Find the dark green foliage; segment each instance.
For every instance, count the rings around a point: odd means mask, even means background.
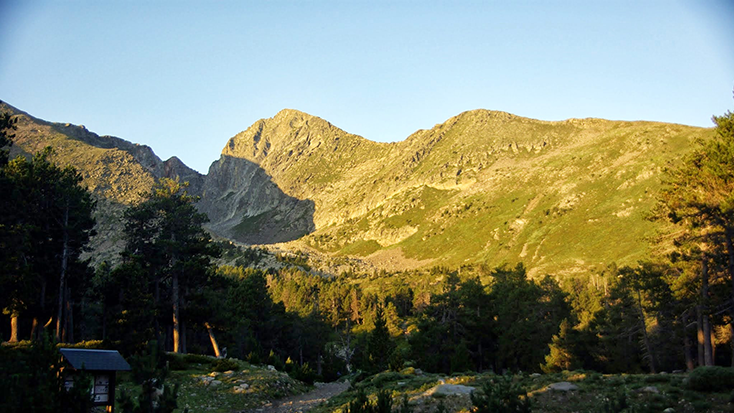
[[[189,367],[183,356],[175,353],[166,354],[166,362],[167,360],[169,370],[176,371],[186,370]]]
[[[403,352],[400,347],[395,347],[391,353],[388,359],[388,366],[391,371],[397,372],[403,369],[404,365],[404,361]]]
[[[575,357],[578,343],[578,334],[570,325],[566,318],[561,323],[558,334],[553,336],[552,341],[549,345],[550,350],[550,354],[546,355],[545,360],[545,364],[541,365],[541,369],[546,373],[550,373],[559,372],[565,370],[574,370],[579,367]]]
[[[391,413],[392,409],[392,399],[390,391],[383,389],[378,391],[375,403],[370,403],[363,388],[359,388],[356,397],[347,406],[345,413]],[[401,413],[403,408],[407,408],[407,401],[404,401],[404,407],[401,407]]]
[[[391,392],[386,389],[382,389],[378,391],[377,396],[376,402],[372,409],[373,413],[391,413],[392,409],[392,401]]]
[[[29,160],[21,156],[0,167],[0,191],[3,195],[0,205],[0,248],[3,253],[0,257],[0,307],[15,316],[25,315],[45,319],[54,317],[57,340],[72,339],[73,327],[67,323],[67,311],[79,297],[87,274],[86,263],[79,258],[84,251],[91,236],[95,222],[92,215],[95,205],[90,193],[81,186],[82,176],[72,167],[60,168],[50,161],[53,151],[47,148]]]
[[[154,340],[149,342],[145,352],[130,358],[133,381],[142,388],[136,404],[128,394],[122,392],[119,399],[120,409],[123,413],[171,413],[177,406],[178,385],[171,386],[165,383],[168,373],[165,354],[159,344]],[[157,389],[162,389],[162,394],[158,394]]]
[[[8,161],[9,150],[8,147],[12,146],[12,141],[14,137],[13,131],[16,129],[17,118],[13,117],[10,113],[2,113],[0,116],[0,168],[6,165]]]
[[[156,338],[160,335],[159,317],[166,307],[170,308],[170,318],[173,329],[173,351],[185,352],[185,335],[182,326],[186,321],[187,310],[192,306],[190,315],[195,314],[206,317],[206,308],[202,291],[214,273],[214,267],[211,260],[219,255],[219,250],[202,226],[208,220],[206,215],[199,213],[194,205],[197,199],[187,194],[185,190],[187,185],[163,177],[152,189],[144,201],[129,208],[125,213],[125,237],[126,245],[123,255],[125,261],[137,265],[146,279],[145,289],[153,298],[153,309],[156,313],[154,327]]]
[[[388,366],[388,362],[389,356],[392,352],[393,348],[393,344],[386,324],[382,305],[378,305],[376,310],[374,322],[375,327],[370,333],[368,341],[368,354],[369,366],[376,372],[385,370]]]
[[[5,412],[72,412],[88,411],[92,404],[92,398],[90,392],[92,381],[88,375],[83,373],[79,374],[75,377],[75,386],[67,391],[64,386],[64,380],[61,372],[62,366],[60,353],[50,337],[44,335],[41,339],[34,341],[30,347],[19,346],[13,347],[0,346],[0,411]]]
[[[222,372],[232,370],[238,370],[240,367],[238,362],[234,360],[230,359],[219,359],[212,363],[212,371]]]
[[[539,283],[529,280],[524,267],[519,263],[514,269],[498,268],[491,273],[494,279],[489,296],[497,320],[495,326],[497,334],[496,372],[507,368],[528,371],[537,370],[547,353],[547,345],[557,331],[561,321],[569,316],[570,309],[560,288],[550,277],[546,277]],[[542,348],[539,343],[545,344]]]
[[[472,402],[475,407],[474,411],[477,413],[529,413],[531,410],[531,401],[527,396],[527,392],[519,384],[514,382],[511,376],[501,376],[482,385],[481,392],[476,392],[471,393],[471,398]]]
[[[398,380],[403,376],[399,373],[395,372],[383,372],[372,376],[370,381],[371,385],[375,387],[380,388],[386,385],[391,382]]]
[[[466,341],[462,340],[455,349],[450,361],[451,365],[451,373],[462,372],[467,371],[472,369],[472,360],[471,362],[469,351],[466,344]]]
[[[289,372],[289,375],[295,379],[303,382],[312,386],[316,378],[316,374],[310,366],[308,362],[307,362],[302,365],[293,369],[292,372]]]
[[[629,406],[627,394],[623,389],[610,392],[605,394],[599,407],[599,413],[620,413],[626,410]]]
[[[707,367],[702,365],[689,373],[688,380],[688,387],[693,390],[708,392],[714,392],[727,391],[734,388],[734,368],[714,366]]]
[[[183,356],[183,359],[186,363],[191,364],[211,364],[217,359],[212,359],[211,357],[197,354],[187,354]]]
[[[401,397],[401,401],[398,409],[398,413],[412,413],[412,409],[410,405],[409,400],[407,393],[403,393]]]
[[[346,408],[345,413],[372,413],[372,408],[370,404],[366,394],[363,388],[358,388],[356,397],[348,404]]]

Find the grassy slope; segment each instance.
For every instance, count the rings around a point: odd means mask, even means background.
[[[524,387],[532,399],[532,412],[605,412],[605,406],[610,404],[610,399],[616,399],[623,394],[631,409],[624,411],[661,412],[668,407],[677,412],[730,412],[729,393],[703,393],[686,389],[684,374],[652,375],[603,375],[592,372],[577,371],[535,376],[523,374],[513,376],[513,380]],[[408,395],[411,412],[434,412],[441,401],[449,412],[470,412],[473,404],[468,396],[431,396],[430,391],[441,380],[447,384],[458,384],[481,389],[483,383],[494,380],[498,377],[490,373],[476,374],[456,374],[450,377],[433,374],[415,374],[414,369],[406,369],[401,373],[384,372],[368,378],[357,384],[350,390],[311,411],[317,413],[345,411],[347,404],[356,397],[356,390],[362,388],[374,403],[378,389],[385,389],[392,393],[394,408],[400,404],[403,395]],[[579,390],[566,393],[549,391],[547,385],[567,380],[578,386]],[[649,387],[655,387],[658,393],[651,392]]]
[[[183,412],[185,408],[192,412],[199,412],[204,411],[216,413],[227,413],[257,408],[271,401],[291,395],[305,392],[309,388],[301,382],[293,379],[286,374],[281,372],[268,370],[265,366],[255,366],[242,361],[237,361],[240,368],[227,372],[213,372],[209,363],[188,363],[185,370],[174,370],[169,373],[168,383],[180,385],[177,411]],[[136,401],[139,389],[132,381],[129,373],[117,373],[120,379],[117,392],[123,390],[130,393]],[[246,383],[250,386],[243,392],[237,392],[235,387]],[[221,384],[207,384],[201,379],[210,377]],[[208,358],[213,362],[214,358]],[[205,356],[196,356],[201,358]]]
[[[319,119],[290,110],[266,121],[258,130],[260,142],[270,142],[267,153],[261,151],[248,157],[259,163],[288,194],[316,201],[316,232],[303,239],[307,245],[322,252],[366,257],[383,249],[400,249],[406,257],[434,265],[457,266],[466,263],[484,262],[494,265],[524,261],[532,273],[573,273],[613,263],[630,264],[650,256],[648,245],[662,227],[647,220],[661,182],[662,168],[691,150],[694,139],[710,137],[711,129],[649,122],[617,122],[594,119],[543,122],[499,112],[469,111],[429,130],[419,131],[398,144],[378,144],[344,132]],[[245,147],[250,136],[238,135],[238,144]]]

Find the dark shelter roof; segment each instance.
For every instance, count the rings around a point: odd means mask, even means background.
[[[131,370],[130,366],[120,354],[115,350],[98,350],[61,348],[60,351],[62,355],[74,369],[118,371],[127,371]]]

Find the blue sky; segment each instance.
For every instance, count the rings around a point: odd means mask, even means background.
[[[711,116],[734,108],[734,6],[731,1],[421,1],[136,1],[30,1],[0,0],[0,99],[45,120],[83,124],[96,133],[112,135],[151,146],[162,159],[175,155],[204,174],[228,139],[261,118],[273,117],[281,108],[295,108],[323,118],[343,129],[375,141],[399,141],[419,129],[426,129],[464,111],[480,108],[498,110],[544,120],[591,117],[611,119],[662,121],[709,127]]]

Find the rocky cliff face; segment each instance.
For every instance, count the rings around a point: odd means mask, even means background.
[[[16,150],[33,153],[49,145],[55,147],[58,163],[75,165],[84,176],[85,182],[100,200],[100,236],[94,242],[100,257],[111,255],[118,248],[121,211],[162,176],[191,182],[190,192],[202,196],[198,207],[210,217],[209,230],[218,235],[250,244],[286,243],[283,248],[308,249],[331,255],[355,256],[381,267],[398,268],[433,265],[457,266],[468,263],[502,264],[523,261],[532,273],[570,273],[615,263],[631,264],[652,254],[650,240],[662,227],[646,219],[655,201],[663,167],[691,150],[695,139],[710,137],[713,130],[650,122],[619,122],[596,119],[575,119],[559,122],[538,121],[502,112],[479,110],[462,113],[428,130],[420,130],[398,143],[376,143],[346,132],[321,119],[295,110],[283,110],[272,118],[260,120],[227,142],[218,161],[214,162],[204,177],[174,158],[162,162],[149,148],[112,137],[95,135],[82,126],[46,123],[8,106],[1,107],[19,115]]]

